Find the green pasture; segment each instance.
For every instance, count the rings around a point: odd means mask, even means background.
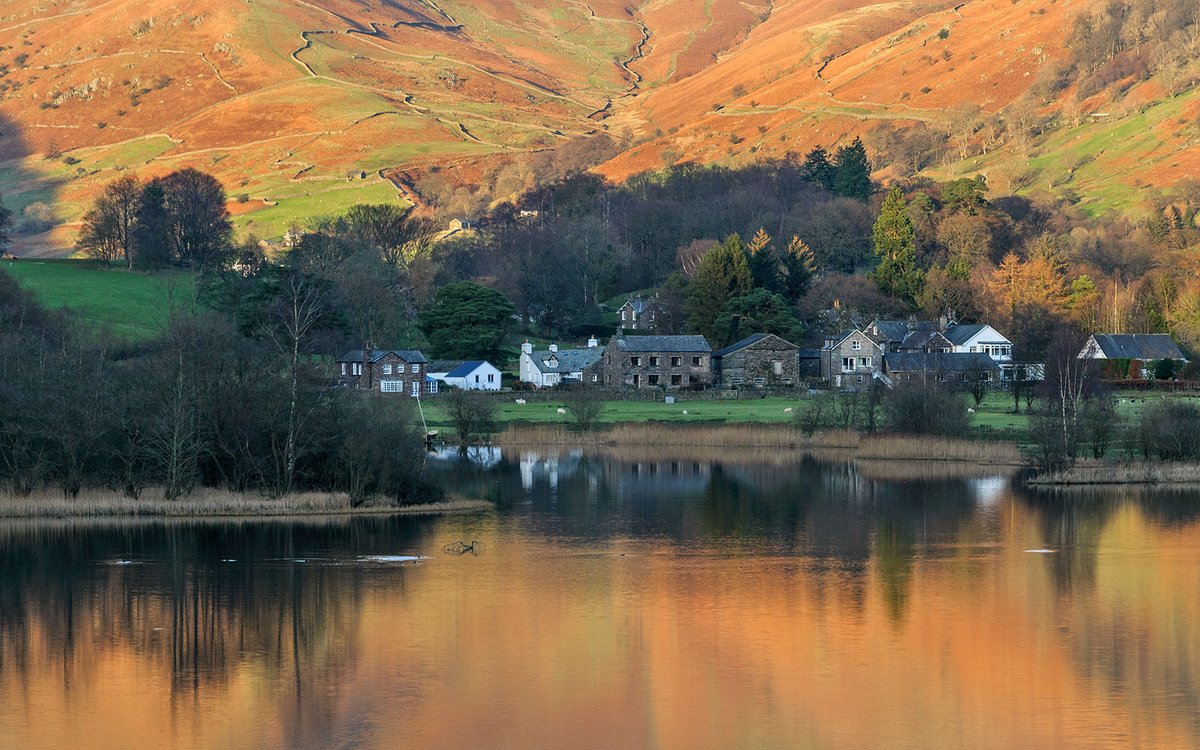
[[[0,269],[12,275],[22,287],[32,292],[41,304],[53,309],[69,309],[84,326],[110,330],[116,336],[129,340],[138,340],[152,337],[164,330],[171,305],[191,305],[194,300],[194,274],[186,272],[147,274],[108,267],[89,261],[22,260],[0,262]]]

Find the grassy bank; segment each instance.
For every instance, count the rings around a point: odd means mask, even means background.
[[[135,500],[112,491],[85,491],[77,498],[66,498],[61,493],[47,491],[21,496],[6,494],[0,495],[0,518],[75,518],[142,517],[183,518],[409,514],[423,515],[478,512],[492,509],[493,505],[487,501],[452,498],[443,502],[404,506],[377,504],[351,507],[348,495],[336,493],[300,493],[277,499],[213,490],[201,490],[184,499],[173,502],[147,496]]]
[[[39,302],[50,309],[68,309],[85,325],[109,329],[116,335],[129,340],[139,340],[153,337],[164,329],[172,305],[191,305],[194,297],[194,274],[187,272],[167,272],[155,274],[131,272],[88,261],[21,260],[0,262],[0,269],[12,275],[22,287],[33,293]]]
[[[1119,462],[1089,461],[1079,463],[1071,469],[1041,474],[1030,479],[1029,484],[1039,486],[1100,485],[1125,484],[1189,484],[1200,483],[1200,464],[1178,463]]]

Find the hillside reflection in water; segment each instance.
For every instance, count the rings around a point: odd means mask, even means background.
[[[913,482],[913,469],[757,456],[666,458],[556,452],[482,451],[435,461],[450,490],[496,501],[495,515],[444,518],[360,518],[289,522],[0,523],[0,748],[326,747],[817,748],[995,747],[999,748],[1194,747],[1200,744],[1200,492],[1036,494],[1014,489],[1009,479],[952,468]],[[447,555],[444,544],[475,539],[479,554]]]

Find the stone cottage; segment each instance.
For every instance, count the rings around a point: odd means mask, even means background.
[[[883,348],[862,330],[851,330],[828,337],[821,351],[821,374],[833,387],[848,390],[858,390],[868,386],[872,378],[881,371],[883,364]]]
[[[428,361],[420,351],[410,350],[356,349],[337,357],[337,385],[378,393],[416,397],[427,394],[437,393],[438,382],[427,377],[426,369]]]
[[[800,382],[799,361],[799,347],[774,334],[757,333],[712,354],[715,381],[724,387],[740,387],[792,386]]]
[[[712,383],[711,348],[705,337],[698,335],[665,335],[661,336],[614,336],[605,348],[601,362],[602,384],[610,388],[632,387],[637,388],[704,388]]]

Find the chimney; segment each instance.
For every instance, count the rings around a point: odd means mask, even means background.
[[[532,344],[527,340],[521,345],[521,350],[523,354],[531,355],[533,350]]]
[[[366,386],[368,390],[372,389],[373,385],[371,381],[370,363],[373,353],[373,348],[363,348],[362,368],[361,377],[365,379]]]
[[[587,344],[588,348],[597,348],[599,343],[597,339],[593,336],[589,338]]]
[[[558,345],[556,344],[550,344],[548,348],[551,353],[557,353],[558,351]]]
[[[939,331],[943,333],[946,331],[950,322],[949,316],[946,314],[942,314],[939,319]]]

